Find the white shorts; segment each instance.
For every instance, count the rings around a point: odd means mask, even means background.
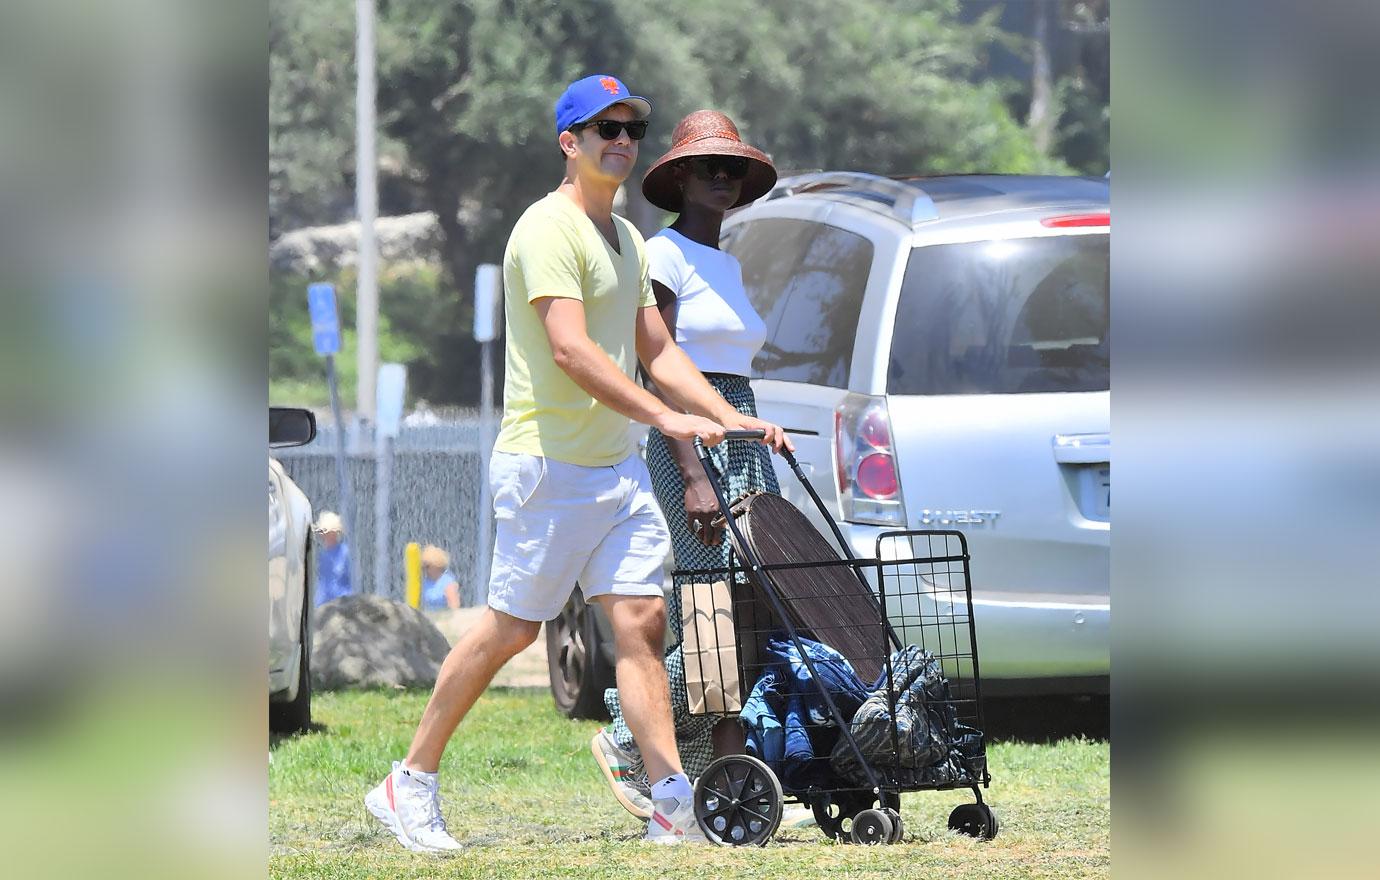
[[[587,601],[602,594],[663,597],[663,566],[670,548],[669,532],[651,488],[651,480],[644,461],[635,453],[613,467],[584,467],[537,456],[496,451],[492,455],[489,478],[493,498],[496,534],[487,604],[494,609],[525,620],[544,621],[556,618],[578,582]]]

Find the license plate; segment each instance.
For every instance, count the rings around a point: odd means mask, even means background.
[[[1095,511],[1103,517],[1109,518],[1110,512],[1110,490],[1111,486],[1110,473],[1110,465],[1102,467],[1095,468],[1093,476],[1094,484],[1094,499]]]

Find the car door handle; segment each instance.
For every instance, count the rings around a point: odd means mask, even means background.
[[[1110,433],[1091,433],[1089,434],[1056,434],[1052,439],[1053,453],[1056,461],[1065,464],[1110,463]]]

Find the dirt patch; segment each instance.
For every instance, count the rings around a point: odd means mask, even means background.
[[[549,688],[549,677],[545,649],[545,624],[535,643],[512,660],[500,671],[492,682],[492,686]],[[468,630],[484,611],[483,606],[450,610],[425,612],[430,619],[453,646],[464,632]]]

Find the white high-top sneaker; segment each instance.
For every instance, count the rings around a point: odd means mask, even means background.
[[[693,796],[682,799],[674,798],[660,798],[652,800],[653,811],[648,823],[644,840],[660,844],[701,843],[709,843],[708,839],[699,827],[695,817]]]
[[[401,762],[394,761],[392,771],[382,782],[368,793],[364,799],[367,810],[393,833],[405,848],[418,852],[445,852],[461,849],[461,845],[448,834],[441,812],[437,775],[404,769]]]

